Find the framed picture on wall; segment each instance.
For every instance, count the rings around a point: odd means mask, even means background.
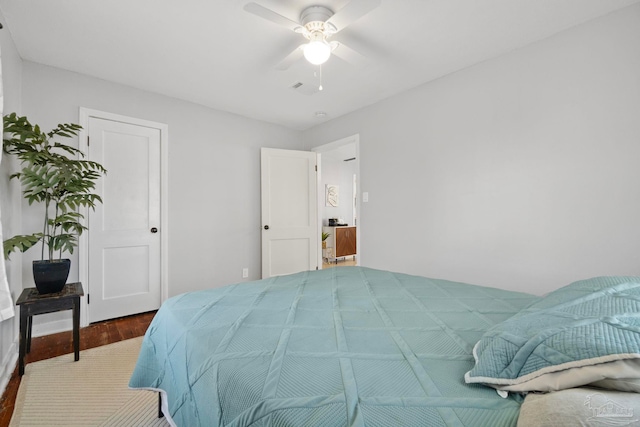
[[[338,185],[327,184],[326,187],[326,206],[331,207],[338,207],[339,197],[339,189]]]

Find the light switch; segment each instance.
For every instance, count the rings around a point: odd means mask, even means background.
[[[362,201],[363,203],[367,203],[369,199],[369,195],[368,192],[363,192],[362,195]]]

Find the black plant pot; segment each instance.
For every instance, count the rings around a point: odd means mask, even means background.
[[[49,261],[47,260],[33,261],[33,272],[35,284],[37,289],[40,294],[47,294],[60,292],[63,289],[68,277],[70,269],[70,259],[60,259],[58,260]]]

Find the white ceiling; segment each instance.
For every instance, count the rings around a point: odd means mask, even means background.
[[[302,60],[284,72],[273,68],[282,58],[304,40],[298,34],[244,11],[243,6],[250,0],[0,0],[0,7],[6,19],[4,31],[10,31],[23,59],[69,70],[190,101],[210,107],[302,130],[376,102],[421,84],[549,36],[565,29],[640,1],[636,0],[381,0],[383,4],[333,37],[366,54],[368,61],[356,67],[333,56],[322,68],[324,91],[311,95],[300,94],[289,87],[298,81],[315,86],[314,67]],[[349,0],[253,0],[295,21],[304,8],[311,5],[321,5],[339,11]],[[327,112],[326,118],[315,117],[315,111]]]

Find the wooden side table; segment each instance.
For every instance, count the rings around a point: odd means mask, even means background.
[[[84,295],[82,284],[78,282],[76,283],[67,283],[61,292],[56,293],[46,294],[40,294],[35,287],[24,289],[17,301],[16,305],[20,306],[20,328],[19,363],[19,374],[21,377],[24,373],[24,358],[26,353],[30,352],[32,329],[32,316],[37,315],[73,309],[73,340],[75,357],[75,361],[79,361],[79,356],[80,338],[79,334],[80,312],[80,297]]]

